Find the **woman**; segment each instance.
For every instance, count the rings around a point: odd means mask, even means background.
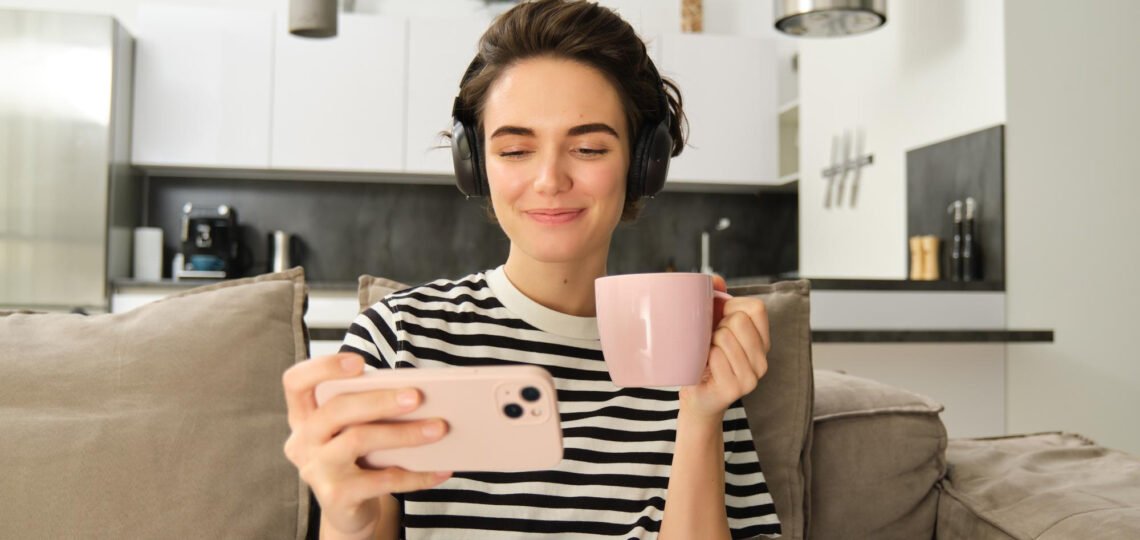
[[[292,434],[284,449],[320,502],[322,538],[406,538],[639,537],[682,539],[748,538],[780,532],[739,400],[765,374],[769,337],[766,311],[758,299],[740,298],[725,302],[702,382],[677,391],[617,388],[610,382],[602,358],[595,316],[594,279],[605,275],[611,236],[620,220],[634,217],[643,188],[630,182],[635,143],[647,127],[664,120],[672,144],[665,151],[677,156],[683,147],[681,99],[674,84],[660,79],[634,30],[610,10],[586,2],[543,0],[518,5],[499,17],[481,38],[479,54],[463,81],[454,114],[467,119],[479,137],[477,170],[484,175],[494,216],[511,242],[505,265],[453,281],[441,280],[390,295],[361,314],[351,327],[340,354],[301,362],[284,375]],[[360,375],[365,368],[424,368],[522,362],[541,365],[555,376],[566,456],[555,470],[504,474],[413,473],[400,469],[364,470],[355,459],[375,449],[421,445],[446,436],[447,425],[438,419],[397,425],[381,422],[415,408],[421,396],[414,390],[340,396],[316,410],[312,390],[320,381]]]

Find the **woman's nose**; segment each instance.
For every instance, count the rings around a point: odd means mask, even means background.
[[[540,194],[551,195],[568,190],[572,185],[572,181],[564,166],[563,156],[556,152],[546,154],[541,158],[533,185],[534,190]]]

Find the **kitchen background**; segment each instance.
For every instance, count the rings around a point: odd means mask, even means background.
[[[180,231],[183,204],[232,205],[238,212],[244,246],[249,246],[250,273],[263,273],[267,267],[267,232],[285,229],[302,240],[301,258],[308,280],[320,282],[348,282],[365,272],[409,283],[418,283],[442,277],[460,277],[474,271],[495,267],[506,260],[509,245],[501,229],[486,216],[484,199],[465,199],[454,186],[383,183],[196,179],[151,180],[146,210],[152,225],[161,226],[165,238],[176,239]],[[666,192],[647,202],[636,221],[620,224],[612,246],[608,266],[611,273],[664,271],[669,267],[683,271],[699,271],[700,233],[712,230],[721,218],[729,218],[730,228],[710,234],[710,265],[724,276],[774,275],[796,269],[796,197],[794,193],[726,194]],[[164,269],[168,269],[177,244],[167,241]]]
[[[1001,210],[1000,235],[989,226],[983,234],[1002,239],[1003,267],[996,282],[1004,328],[1055,328],[1055,342],[997,345],[983,354],[969,345],[813,345],[818,366],[843,368],[924,392],[948,403],[947,420],[972,402],[985,402],[976,417],[999,416],[995,432],[1025,432],[1061,429],[1080,432],[1110,446],[1140,453],[1132,411],[1140,409],[1140,366],[1130,340],[1140,284],[1133,274],[1140,261],[1132,204],[1140,198],[1132,156],[1140,117],[1140,70],[1135,68],[1140,2],[1099,0],[1093,10],[1056,0],[891,0],[887,25],[864,35],[827,40],[790,39],[773,33],[770,1],[704,0],[704,35],[681,35],[678,0],[611,0],[642,34],[655,36],[650,49],[692,97],[692,117],[723,131],[723,139],[701,140],[694,126],[694,148],[671,168],[671,190],[649,205],[644,221],[619,233],[614,262],[648,242],[654,251],[631,255],[628,269],[656,268],[673,256],[679,269],[691,269],[702,230],[729,216],[731,228],[713,235],[713,267],[733,276],[869,279],[896,283],[908,277],[908,235],[946,231],[909,231],[914,213],[946,227],[945,201],[908,201],[908,157],[932,146],[998,127],[1002,133],[1001,202],[985,199],[981,208]],[[361,271],[420,273],[388,246],[402,242],[383,214],[363,210],[372,201],[415,196],[417,207],[453,211],[457,221],[482,225],[450,234],[495,241],[478,205],[463,201],[433,159],[410,152],[403,142],[441,129],[438,118],[470,53],[444,58],[444,51],[473,46],[479,28],[501,5],[474,0],[352,2],[357,13],[342,20],[341,46],[406,51],[374,59],[380,65],[363,71],[322,60],[335,43],[290,42],[281,31],[285,0],[0,0],[0,7],[112,14],[136,40],[134,95],[116,97],[133,105],[131,159],[134,175],[117,183],[140,195],[111,195],[99,242],[100,252],[62,247],[55,266],[90,257],[105,262],[99,274],[51,280],[50,287],[70,294],[71,282],[90,281],[107,297],[111,281],[131,274],[121,247],[131,228],[144,222],[164,228],[168,252],[174,249],[172,216],[185,201],[233,203],[255,249],[264,249],[264,230],[280,228],[297,232],[313,250],[334,253],[338,238],[354,236],[382,247],[360,259]],[[345,221],[363,216],[368,228],[328,235],[317,216],[326,195]],[[339,138],[329,129],[356,111],[400,119]],[[15,261],[21,240],[12,208],[24,201],[12,189],[5,193],[6,261]],[[745,58],[734,71],[711,65],[709,58]],[[364,157],[398,164],[360,174]],[[321,155],[351,164],[340,171],[320,166]],[[5,295],[22,290],[5,264]],[[827,310],[819,289],[813,290],[813,313]],[[407,83],[391,79],[407,58]],[[388,19],[432,18],[427,27]],[[858,303],[846,320],[860,326]],[[327,280],[352,279],[328,269]],[[136,209],[133,221],[113,210]],[[371,23],[393,31],[365,32]],[[164,95],[185,98],[177,108]],[[981,295],[962,287],[961,298]]]

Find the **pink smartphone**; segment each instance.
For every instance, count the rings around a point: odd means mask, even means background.
[[[367,454],[363,459],[368,466],[378,468],[398,466],[411,471],[466,471],[505,472],[548,469],[559,463],[563,454],[561,429],[553,380],[547,371],[537,366],[514,365],[467,368],[389,369],[367,372],[360,377],[327,381],[319,384],[314,391],[318,407],[337,394],[382,389],[418,388],[424,397],[419,408],[392,421],[443,418],[450,426],[447,435],[434,443],[406,448],[378,450]]]

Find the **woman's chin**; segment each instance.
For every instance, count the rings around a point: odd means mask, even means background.
[[[580,262],[589,258],[592,254],[581,246],[548,244],[544,245],[536,245],[528,246],[533,249],[524,249],[524,252],[533,259],[538,262],[549,264],[558,264]]]

